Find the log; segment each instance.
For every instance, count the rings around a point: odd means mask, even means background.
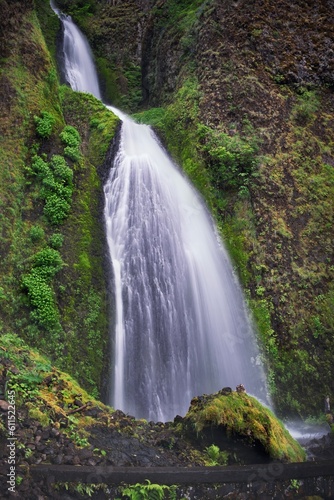
[[[277,463],[237,466],[189,467],[130,467],[96,466],[40,465],[31,465],[30,470],[32,477],[38,480],[45,478],[49,483],[58,482],[70,482],[118,484],[124,482],[130,484],[141,483],[148,479],[153,483],[169,485],[176,484],[187,484],[238,483],[262,481],[271,482],[277,480],[302,479],[306,478],[330,476],[334,477],[334,460],[329,461],[309,462],[287,464]]]

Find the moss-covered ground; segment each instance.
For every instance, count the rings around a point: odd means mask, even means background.
[[[156,423],[139,420],[107,406],[95,399],[68,374],[56,368],[50,359],[31,348],[17,335],[6,334],[1,337],[0,368],[0,389],[15,399],[15,421],[17,489],[19,493],[32,492],[41,494],[48,487],[48,495],[56,495],[56,490],[65,493],[66,488],[77,492],[78,484],[54,484],[51,489],[42,482],[34,482],[29,473],[30,466],[37,464],[106,466],[170,466],[219,465],[257,463],[303,461],[306,455],[270,411],[249,395],[232,392],[227,395],[218,394],[194,398],[186,416],[169,423]],[[3,410],[5,401],[1,401],[0,428],[0,443],[4,443],[8,436],[7,412]],[[6,467],[6,452],[0,457],[0,466]],[[0,485],[6,478],[0,475]],[[81,494],[88,493],[82,489]]]

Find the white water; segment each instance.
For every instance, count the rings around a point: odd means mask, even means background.
[[[63,31],[63,43],[64,69],[67,81],[73,90],[91,93],[99,99],[102,100],[96,71],[90,47],[86,38],[76,25],[72,21],[71,17],[61,13],[52,0],[50,4],[53,10],[62,21]]]
[[[222,243],[219,239],[211,218],[199,195],[169,158],[148,126],[136,124],[120,111],[111,108],[123,121],[119,150],[105,187],[105,216],[107,236],[114,275],[116,311],[116,323],[112,364],[115,368],[111,400],[112,405],[139,418],[165,421],[186,413],[192,397],[242,383],[246,386],[247,391],[266,401],[264,375],[241,291]],[[87,42],[70,18],[61,16],[65,32],[65,68],[68,80],[75,90],[88,91],[100,98],[96,75]]]

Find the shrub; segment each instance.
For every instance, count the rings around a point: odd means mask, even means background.
[[[56,121],[54,116],[50,113],[46,111],[42,111],[41,113],[41,117],[35,116],[34,115],[34,120],[36,127],[36,131],[39,136],[43,138],[49,138],[52,132],[53,126],[55,122]]]
[[[74,126],[66,125],[60,135],[60,137],[62,141],[65,145],[73,147],[76,147],[80,144],[81,140],[80,135],[76,128],[72,127]]]
[[[59,224],[64,221],[64,219],[68,216],[70,209],[70,204],[64,198],[60,197],[56,194],[51,194],[47,199],[44,208],[44,212],[51,224],[55,225]]]
[[[75,161],[79,161],[81,156],[80,153],[79,149],[76,147],[74,147],[68,146],[64,148],[64,153],[70,160]]]
[[[49,239],[49,246],[54,249],[59,249],[62,247],[64,238],[62,234],[60,233],[53,233]]]
[[[59,326],[59,314],[55,304],[53,293],[50,286],[39,272],[34,272],[34,269],[31,273],[23,277],[22,282],[23,286],[27,291],[30,303],[33,308],[31,312],[31,318],[46,329]]]
[[[80,158],[80,152],[79,148],[81,141],[80,135],[76,128],[68,125],[64,127],[63,131],[60,133],[60,137],[65,146],[64,150],[64,154],[73,161],[78,161]]]
[[[35,226],[34,226],[30,229],[29,236],[32,242],[36,242],[42,240],[45,234],[43,228],[37,225]]]
[[[216,183],[220,187],[226,190],[234,190],[249,185],[249,181],[254,173],[258,163],[256,156],[258,148],[255,140],[249,141],[244,140],[237,134],[230,136],[222,132],[218,132],[204,125],[198,125],[199,138],[202,144],[202,150],[208,154],[210,166]]]
[[[51,248],[46,248],[36,253],[33,259],[33,266],[29,274],[22,277],[22,285],[28,296],[30,304],[33,309],[30,314],[33,321],[47,329],[54,328],[60,329],[59,314],[55,301],[53,292],[50,283],[55,274],[62,268],[64,264],[59,253],[55,250]]]
[[[293,110],[293,114],[296,121],[298,125],[302,126],[306,124],[315,114],[319,108],[320,102],[318,97],[315,91],[303,91],[301,95],[298,97],[298,101],[296,105]]]
[[[36,155],[32,158],[32,160],[31,169],[28,168],[27,170],[29,174],[36,175],[39,180],[42,180],[49,175],[50,171],[48,163],[41,158],[40,156]]]
[[[53,155],[50,164],[55,180],[59,181],[64,184],[71,184],[73,179],[73,172],[71,168],[67,165],[66,161],[63,156],[57,155]]]
[[[46,279],[50,279],[62,268],[64,264],[60,255],[58,251],[54,249],[50,248],[45,248],[37,253],[34,257],[34,269],[38,268],[38,273]]]
[[[228,453],[224,451],[221,451],[219,447],[213,444],[209,446],[205,448],[205,450],[209,458],[209,465],[215,466],[218,465],[227,465],[228,461]]]
[[[57,155],[53,155],[49,163],[36,154],[33,158],[31,168],[25,170],[31,175],[36,175],[42,186],[39,194],[41,198],[45,200],[44,213],[52,225],[60,224],[68,215],[70,209],[73,190],[72,186],[73,176],[73,172],[66,162],[63,156]]]

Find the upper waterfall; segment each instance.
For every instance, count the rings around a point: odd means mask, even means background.
[[[178,167],[169,157],[150,127],[137,124],[121,112],[111,108],[123,121],[118,153],[111,167],[109,178],[104,188],[106,232],[113,269],[116,306],[116,323],[113,335],[113,357],[111,361],[114,368],[111,402],[114,406],[137,417],[165,421],[185,413],[193,396],[217,391],[224,386],[234,387],[243,382],[248,391],[265,401],[266,397],[265,379],[254,335],[240,287],[234,273],[226,251],[203,200]],[[100,98],[97,76],[87,42],[70,18],[58,13],[64,25],[64,52],[67,78],[73,89],[90,92]]]
[[[98,79],[93,58],[89,44],[86,38],[77,26],[73,22],[70,16],[61,13],[52,0],[50,4],[53,10],[62,21],[63,31],[63,43],[64,69],[67,81],[73,90],[91,93],[102,101]]]

